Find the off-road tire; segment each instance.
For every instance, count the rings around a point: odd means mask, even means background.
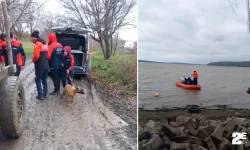
[[[3,135],[8,138],[18,138],[22,133],[24,126],[24,115],[25,109],[24,111],[25,101],[25,94],[23,85],[19,77],[14,76],[10,76],[0,82],[0,128]]]

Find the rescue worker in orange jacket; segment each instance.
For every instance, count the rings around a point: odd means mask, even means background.
[[[63,48],[61,44],[57,42],[57,39],[55,34],[51,33],[48,37],[49,43],[48,56],[49,62],[49,66],[51,73],[54,86],[54,88],[53,92],[49,93],[51,95],[56,95],[60,94],[60,78],[61,66],[61,62],[62,52]]]
[[[47,46],[45,41],[39,36],[39,31],[35,30],[36,31],[33,31],[31,35],[33,43],[35,44],[34,49],[34,55],[32,59],[35,65],[35,79],[38,95],[37,97],[36,95],[36,99],[41,100],[48,97],[48,88],[47,81],[49,65],[48,62],[48,46]]]
[[[198,72],[194,71],[192,75],[193,77],[193,84],[196,85],[198,84]]]
[[[73,86],[72,82],[73,76],[74,60],[74,57],[71,52],[71,47],[69,46],[65,46],[63,50],[62,61],[61,65],[62,67],[61,78],[63,86],[64,88],[66,84],[66,80],[68,80],[68,85],[69,83],[72,87]]]
[[[5,59],[4,54],[4,46],[3,45],[6,40],[6,36],[3,32],[1,35],[0,33],[0,63],[5,63],[5,60],[4,57]]]
[[[22,58],[22,56],[19,52],[17,55],[17,60],[23,59]],[[13,38],[14,40],[18,41],[18,39],[16,35],[14,33]],[[23,70],[23,69],[22,68],[22,70]]]
[[[13,65],[14,63],[16,65],[16,69],[15,76],[19,76],[22,69],[23,71],[25,64],[25,52],[22,46],[21,42],[18,41],[14,39],[14,35],[11,31],[10,34],[11,45],[13,58]],[[4,41],[3,44],[3,48],[4,58],[6,66],[9,65],[8,59],[7,46],[6,41]]]

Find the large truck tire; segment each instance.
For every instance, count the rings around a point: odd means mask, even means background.
[[[3,135],[8,138],[18,138],[22,133],[24,126],[24,115],[25,109],[24,111],[25,101],[25,94],[23,85],[19,77],[13,76],[11,76],[0,82],[0,128]]]

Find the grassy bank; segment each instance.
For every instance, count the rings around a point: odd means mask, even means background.
[[[101,82],[111,86],[112,87],[116,90],[118,95],[122,95],[128,98],[137,100],[136,99],[137,89],[137,57],[135,53],[120,53],[116,55],[111,57],[110,60],[105,60],[103,59],[103,55],[97,52],[92,55],[92,67],[90,72],[91,76]]]
[[[32,56],[33,55],[33,51],[34,47],[32,43],[33,42],[27,41],[21,41],[26,55],[28,56]]]
[[[31,47],[24,47],[25,53],[27,56],[32,56],[33,54],[33,49],[35,48]]]
[[[157,121],[155,122],[160,122],[164,123],[168,121],[169,120],[175,120],[175,118],[181,115],[187,116],[191,116],[192,115],[185,110],[180,110],[176,109],[178,110],[161,111],[147,110],[140,110],[139,113],[139,124],[142,125],[146,123],[150,120]],[[250,118],[250,110],[236,109],[202,109],[200,113],[198,113],[202,115],[209,119],[218,120],[225,120],[228,118],[226,117],[238,116],[236,117]]]

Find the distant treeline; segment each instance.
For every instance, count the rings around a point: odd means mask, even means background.
[[[155,63],[161,63],[170,64],[174,64],[187,65],[203,65],[201,64],[196,64],[188,63],[174,62],[160,62],[145,60],[139,60],[137,61],[142,62]]]
[[[223,61],[219,62],[213,62],[206,64],[209,66],[226,66],[241,67],[250,67],[250,61],[235,62],[226,61]]]

